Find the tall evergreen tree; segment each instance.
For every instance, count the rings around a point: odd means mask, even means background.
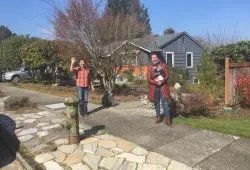
[[[6,39],[12,35],[12,33],[9,29],[8,27],[1,25],[0,28],[0,46],[2,42],[2,41]]]
[[[105,11],[105,14],[111,14],[116,16],[116,15],[120,14],[125,15],[129,15],[136,14],[138,21],[147,25],[147,30],[138,34],[135,38],[141,37],[147,34],[150,34],[151,32],[150,17],[149,19],[148,9],[144,6],[145,5],[140,3],[140,0],[108,0],[107,3]]]

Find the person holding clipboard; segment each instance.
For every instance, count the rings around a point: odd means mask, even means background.
[[[169,74],[167,66],[165,63],[161,62],[156,54],[152,54],[151,57],[151,63],[148,67],[147,72],[147,77],[149,84],[148,95],[148,99],[153,102],[154,102],[156,114],[157,119],[155,123],[160,123],[162,120],[160,112],[160,102],[162,102],[163,112],[165,116],[165,121],[168,127],[172,127],[172,123],[170,117],[169,109],[168,104],[168,100],[170,96],[169,89],[167,85],[167,81],[169,77]]]

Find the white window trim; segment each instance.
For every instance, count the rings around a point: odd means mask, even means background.
[[[193,84],[195,84],[194,80],[197,79],[198,81],[197,85],[198,84],[200,84],[199,78],[198,80],[196,77],[193,77]]]
[[[193,68],[193,52],[186,52],[186,68]],[[191,54],[191,66],[187,66],[187,55],[190,54]]]
[[[172,54],[172,67],[174,67],[174,52],[166,52],[166,56],[165,59],[167,64],[167,54]]]

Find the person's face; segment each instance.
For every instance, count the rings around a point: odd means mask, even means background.
[[[151,60],[153,63],[156,62],[157,62],[158,58],[156,55],[152,55]]]
[[[84,60],[80,60],[79,64],[81,68],[83,68],[85,64],[85,61]]]

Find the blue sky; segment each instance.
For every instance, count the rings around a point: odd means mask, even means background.
[[[140,0],[148,8],[151,21],[152,33],[162,35],[165,28],[169,26],[173,28],[177,32],[185,31],[194,36],[198,35],[203,37],[207,32],[212,33],[216,33],[220,30],[225,32],[229,37],[232,34],[237,34],[242,37],[250,39],[250,0],[210,0],[208,1],[196,0]],[[49,12],[49,5],[40,0],[5,0],[1,2],[0,11],[0,25],[5,25],[12,31],[18,34],[29,34],[32,36],[47,38],[48,36],[47,32],[50,27],[46,17]],[[56,0],[61,5],[63,0]]]

